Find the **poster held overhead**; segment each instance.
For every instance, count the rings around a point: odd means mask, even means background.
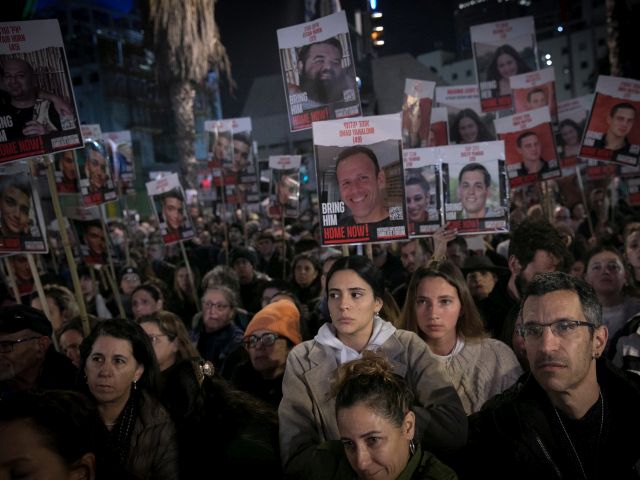
[[[80,192],[79,185],[79,172],[76,158],[76,154],[74,150],[69,150],[55,154],[54,155],[54,172],[56,184],[56,188],[59,194],[76,194]]]
[[[437,148],[419,148],[417,149],[403,149],[403,157],[405,184],[405,195],[408,224],[408,232],[411,237],[429,236],[443,224],[442,211],[442,183],[441,168]]]
[[[402,107],[402,134],[403,148],[416,148],[428,146],[435,82],[412,79],[405,79],[405,86],[404,97]]]
[[[153,209],[155,216],[158,221],[163,242],[168,245],[179,241],[188,240],[195,236],[195,229],[191,218],[187,210],[186,196],[180,182],[177,174],[173,173],[162,178],[152,181],[146,183],[146,187]]]
[[[112,176],[111,165],[107,150],[103,141],[100,125],[94,124],[89,125],[82,125],[81,127],[85,141],[84,148],[77,151],[77,161],[80,177],[79,183],[83,206],[93,206],[116,200],[117,196],[115,183]]]
[[[511,90],[509,80],[510,76],[526,73],[538,69],[537,50],[534,21],[533,16],[528,16],[509,20],[472,26],[470,30],[477,79],[479,86],[482,111],[487,112],[502,110],[508,110],[512,108]]]
[[[401,114],[393,114],[370,117],[360,117],[352,119],[314,122],[313,127],[314,150],[319,190],[320,218],[323,245],[378,242],[406,238],[408,234],[405,205],[404,178],[402,164],[401,137]]]
[[[122,194],[135,194],[134,184],[135,178],[135,162],[131,131],[108,132],[103,133],[102,137],[112,162],[113,178],[120,185]]]
[[[311,122],[357,116],[362,114],[349,33],[345,12],[341,11],[313,21],[281,29],[277,33],[285,95],[291,132],[311,128]]]
[[[613,162],[622,165],[638,166],[640,154],[640,99],[640,81],[631,79],[607,76],[599,76],[596,85],[594,100],[580,151],[580,156],[596,160]]]
[[[301,155],[284,155],[282,156],[269,156],[269,166],[271,173],[270,189],[268,213],[271,218],[298,218],[299,214],[299,204],[300,186],[299,171],[301,163]]]
[[[449,130],[447,108],[436,107],[431,110],[431,123],[429,133],[429,137],[427,143],[427,147],[444,146],[449,144]]]
[[[493,121],[496,115],[492,113],[483,113],[481,106],[478,85],[459,85],[457,86],[436,87],[435,94],[438,106],[446,108],[448,115],[448,121],[450,129],[449,144],[456,144],[471,143],[496,140],[493,130]]]
[[[555,71],[552,67],[536,71],[512,76],[509,79],[512,92],[513,105],[516,113],[519,113],[545,107],[549,108],[553,123],[557,123],[558,119],[557,112],[557,103],[555,91]]]

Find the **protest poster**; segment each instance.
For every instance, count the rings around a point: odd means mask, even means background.
[[[363,115],[361,107],[346,15],[344,10],[306,23],[277,30],[278,43],[285,95],[291,131],[305,130],[311,127],[312,122]]]
[[[269,166],[271,173],[268,213],[270,217],[275,218],[297,218],[299,214],[299,202],[300,186],[299,171],[301,163],[301,155],[269,156]]]
[[[6,283],[12,290],[14,286],[11,282],[11,275],[7,269],[7,265],[12,271],[18,293],[24,303],[28,295],[32,294],[35,288],[35,281],[26,254],[10,254],[1,256],[4,261],[0,262],[2,274],[7,281]]]
[[[119,185],[122,194],[135,194],[135,188],[134,184],[135,178],[135,160],[133,150],[131,131],[108,132],[103,133],[102,137],[112,162],[113,177],[117,185]]]
[[[513,105],[516,113],[521,113],[539,108],[548,107],[554,124],[558,122],[557,109],[557,102],[555,90],[555,70],[552,68],[546,68],[535,71],[511,76],[509,79],[512,93]]]
[[[531,16],[472,26],[470,30],[471,40],[482,111],[489,112],[500,110],[508,110],[512,108],[511,88],[509,80],[511,76],[530,72],[539,69],[534,21],[532,15]]]
[[[571,168],[575,166],[578,162],[578,156],[582,138],[593,97],[592,95],[586,95],[584,96],[575,98],[560,102],[558,102],[558,125],[556,139],[559,150],[560,164],[564,174],[564,169]]]
[[[233,154],[232,131],[232,120],[208,120],[204,122],[204,129],[208,145],[207,154],[208,166],[213,169],[230,168],[231,166]],[[218,172],[219,176],[222,173]]]
[[[208,166],[208,162],[198,162],[196,166],[196,178],[198,198],[202,201],[212,202],[217,200],[217,193],[215,188],[213,188],[213,170]]]
[[[0,23],[0,128],[0,162],[40,155],[81,147],[82,141],[74,95],[59,25],[56,19]]]
[[[403,148],[412,148],[427,147],[430,134],[431,113],[435,86],[435,82],[411,79],[406,79],[402,109],[402,136]]]
[[[427,147],[431,147],[448,145],[449,141],[448,114],[446,108],[436,107],[431,109],[431,122],[427,144]]]
[[[499,139],[504,140],[508,178],[511,187],[516,187],[524,183],[531,183],[558,177],[561,173],[549,111],[547,107],[496,119],[494,123]]]
[[[212,174],[215,186],[243,184],[252,184],[257,182],[257,168],[252,139],[252,123],[250,117],[242,117],[229,119],[205,121],[204,129],[209,139],[209,167],[213,169]]]
[[[378,242],[406,238],[408,234],[401,149],[401,114],[378,116],[320,122],[313,122],[313,136],[320,204],[320,223],[323,245]]]
[[[188,240],[195,236],[195,229],[191,218],[187,210],[186,196],[180,182],[177,174],[173,173],[158,179],[146,183],[147,192],[151,201],[152,208],[159,225],[160,232],[164,244],[169,245],[179,241]]]
[[[46,230],[38,192],[33,180],[29,173],[29,166],[23,162],[13,162],[8,164],[0,165],[0,253],[26,252],[31,253],[44,253],[48,251],[46,239]]]
[[[56,186],[58,194],[75,194],[79,193],[79,174],[75,150],[68,150],[66,151],[54,154],[54,174],[56,182]],[[45,172],[46,172],[46,169],[40,169]]]
[[[81,125],[82,134],[85,141],[83,148],[76,151],[77,164],[80,178],[79,182],[83,205],[89,207],[116,200],[117,194],[107,150],[103,141],[99,124]]]
[[[640,155],[640,122],[636,121],[640,107],[640,81],[638,80],[607,76],[599,76],[596,85],[595,94],[586,130],[580,150],[580,156],[596,160],[613,162],[620,165],[626,165],[637,166]]]
[[[501,141],[479,143],[438,147],[436,154],[442,164],[445,191],[444,196],[445,221],[449,228],[458,230],[459,234],[471,234],[497,232],[505,232],[509,230],[508,212],[510,208],[505,165],[505,144]]]
[[[403,149],[403,158],[405,185],[405,199],[408,224],[408,232],[410,237],[417,237],[430,235],[442,225],[442,182],[440,162],[438,156],[438,148]]]
[[[99,208],[94,206],[89,208],[77,207],[66,207],[64,210],[65,216],[71,220],[78,240],[83,261],[87,265],[108,265],[109,249],[111,249],[110,240],[105,236],[101,219]]]
[[[483,113],[480,102],[478,85],[461,85],[456,86],[436,87],[435,94],[437,105],[446,108],[448,115],[448,121],[450,128],[449,143],[454,144],[471,143],[496,140],[493,131],[493,121],[496,116],[492,113]]]

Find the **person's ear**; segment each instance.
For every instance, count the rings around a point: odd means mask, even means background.
[[[602,354],[607,343],[608,337],[608,328],[606,325],[602,325],[594,330],[593,343],[593,358],[599,358]]]
[[[404,437],[408,440],[413,440],[415,433],[415,429],[416,419],[414,411],[409,410],[405,415],[403,421],[402,432]]]
[[[71,465],[70,470],[70,474],[69,478],[72,480],[95,480],[96,462],[95,455],[92,453],[86,453],[78,460]]]
[[[145,368],[144,364],[140,363],[139,362],[134,375],[133,381],[135,382],[139,381],[144,372]]]
[[[386,177],[384,172],[381,168],[377,175],[378,185],[380,189],[384,189],[386,185]]]

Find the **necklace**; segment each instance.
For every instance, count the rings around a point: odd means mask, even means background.
[[[557,410],[554,406],[554,411],[562,429],[569,443],[578,462],[581,471],[584,478],[588,479],[582,462],[579,455],[565,426]],[[599,395],[601,411],[601,419],[598,437],[596,445],[596,460],[597,458],[597,453],[599,449],[599,444],[601,436],[603,430],[604,418],[604,399],[601,391],[600,390]]]

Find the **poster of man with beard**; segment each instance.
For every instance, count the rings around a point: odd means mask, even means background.
[[[284,85],[291,131],[296,131],[310,128],[312,122],[316,121],[357,116],[362,114],[345,12],[343,11],[306,23],[284,28],[277,31]]]

